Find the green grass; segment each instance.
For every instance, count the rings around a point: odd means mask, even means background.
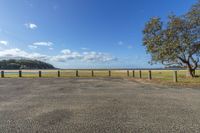
[[[169,83],[173,82],[173,70],[152,70],[152,76],[153,80],[151,81],[156,81],[162,83]],[[196,78],[188,78],[186,75],[187,71],[185,70],[179,70],[178,73],[178,81],[179,83],[192,84],[200,84],[200,77]],[[35,78],[39,77],[39,73],[38,75],[39,70],[23,70],[22,73],[22,77],[25,78]],[[53,77],[52,78],[58,77],[58,70],[41,70],[42,72],[42,77],[47,78]],[[111,77],[121,77],[123,78],[128,77],[127,70],[112,70],[111,73]],[[76,77],[76,70],[60,70],[60,77],[64,77],[68,78],[72,77]],[[94,70],[94,77],[109,77],[109,71],[107,70]],[[5,73],[5,77],[8,78],[15,78],[19,77],[18,71],[12,70],[6,70]],[[79,70],[78,73],[79,77],[92,77],[92,73],[91,70]],[[146,70],[142,70],[142,79],[148,79],[148,71]],[[135,77],[133,78],[140,78],[139,75],[139,70],[135,70]],[[129,72],[129,78],[133,77],[133,72],[131,69]],[[200,70],[196,70],[196,75],[200,76]]]

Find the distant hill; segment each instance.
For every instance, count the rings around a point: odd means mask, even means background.
[[[0,69],[54,69],[56,68],[52,65],[41,61],[36,60],[20,59],[19,60],[15,59],[11,59],[7,60],[1,60],[0,63]]]

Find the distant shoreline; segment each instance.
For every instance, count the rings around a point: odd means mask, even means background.
[[[187,70],[187,68],[56,68],[52,69],[0,69],[0,71],[16,71],[20,70],[29,71],[29,70],[31,71],[42,70],[40,71],[45,70],[55,70],[53,71],[58,70]],[[199,70],[200,70],[200,68],[196,69]]]

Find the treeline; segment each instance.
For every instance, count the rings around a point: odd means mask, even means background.
[[[1,60],[0,63],[0,69],[54,69],[56,68],[52,65],[51,64],[36,60],[21,59],[19,60],[14,59],[11,59],[7,60]]]
[[[176,65],[172,66],[166,66],[165,69],[187,69],[187,66],[179,66]],[[200,68],[200,64],[199,66],[196,68]]]

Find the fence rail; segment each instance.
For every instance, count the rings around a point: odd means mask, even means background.
[[[178,82],[178,81],[186,78],[186,75],[187,71],[185,70],[135,70],[113,69],[62,69],[58,70],[0,70],[1,72],[1,78],[17,77],[21,78],[28,77],[71,77],[129,77],[142,79],[143,78],[151,80],[154,79],[161,79],[170,80],[174,82]],[[197,70],[196,73],[199,74],[200,74],[200,70]],[[199,81],[200,83],[200,80],[198,80]]]

